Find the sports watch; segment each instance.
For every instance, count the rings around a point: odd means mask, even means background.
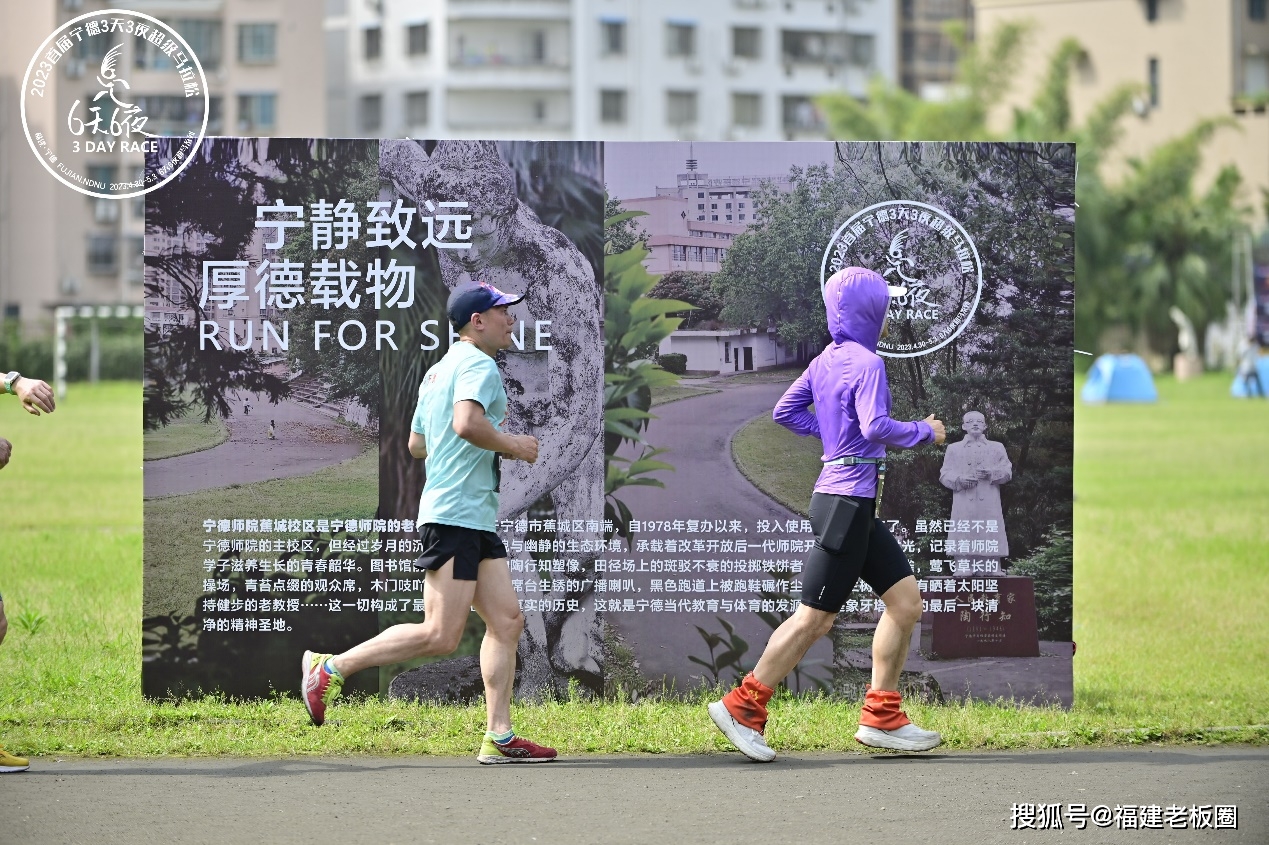
[[[11,371],[4,375],[4,389],[6,393],[17,395],[14,389],[15,382],[21,377],[21,374],[17,370]]]

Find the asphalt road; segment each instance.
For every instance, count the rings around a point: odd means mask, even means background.
[[[259,395],[250,396],[251,413],[243,416],[241,399],[233,403],[234,414],[227,422],[231,437],[212,449],[149,462],[144,467],[144,496],[148,498],[182,494],[206,489],[309,474],[357,456],[362,447],[349,430],[311,407],[287,399],[272,406]],[[275,440],[267,438],[269,420],[275,421]]]
[[[28,773],[0,776],[0,843],[55,843],[59,845],[125,843],[529,843],[800,843],[891,842],[984,845],[995,843],[1265,843],[1269,841],[1269,749],[1240,747],[1152,748],[910,755],[848,753],[787,755],[768,765],[746,763],[739,755],[583,757],[542,765],[478,766],[473,759],[407,758],[180,759],[39,761]],[[1237,806],[1237,829],[1193,830],[1186,812],[1186,829],[1071,828],[1067,810],[1071,802],[1094,806]],[[1016,805],[1061,804],[1064,830],[1011,830]]]
[[[617,493],[638,520],[723,519],[741,521],[748,534],[710,534],[719,539],[747,538],[751,543],[759,542],[754,530],[759,520],[787,520],[800,517],[766,495],[746,479],[736,467],[731,454],[731,438],[753,418],[770,412],[787,387],[786,383],[741,384],[717,378],[707,384],[720,392],[677,400],[651,409],[657,418],[650,423],[646,436],[651,444],[669,451],[658,458],[675,466],[675,471],[656,474],[666,488],[628,487]],[[643,676],[656,680],[666,675],[677,679],[681,688],[696,685],[690,678],[701,673],[703,668],[687,660],[689,653],[705,659],[707,652],[696,626],[722,634],[714,613],[643,613],[609,613],[608,620],[616,625],[638,657]],[[756,614],[733,614],[730,620],[753,651],[744,658],[752,664],[772,631]],[[802,665],[802,670],[826,679],[832,651],[826,640],[815,646]],[[643,599],[667,597],[650,591],[650,580],[661,575],[635,573],[632,578]],[[669,554],[665,557],[776,557],[772,555]],[[693,595],[689,598],[759,598],[756,593]],[[667,532],[646,532],[642,536],[661,539],[677,537]],[[778,555],[801,560],[803,553]],[[662,556],[636,553],[633,558]],[[691,578],[708,577],[703,573],[692,573]],[[700,535],[677,535],[689,539]]]

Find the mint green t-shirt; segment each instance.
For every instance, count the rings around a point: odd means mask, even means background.
[[[470,342],[455,342],[441,360],[427,371],[420,386],[418,402],[411,426],[412,431],[424,436],[427,449],[425,486],[420,501],[418,523],[437,523],[495,532],[498,500],[494,452],[479,448],[458,436],[453,430],[454,404],[469,399],[481,403],[486,417],[495,428],[499,428],[506,415],[507,396],[495,361]]]

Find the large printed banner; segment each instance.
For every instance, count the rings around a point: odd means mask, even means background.
[[[643,694],[730,683],[753,667],[771,632],[798,607],[801,566],[814,540],[806,513],[820,461],[819,442],[794,436],[770,421],[774,402],[828,340],[820,286],[840,266],[868,266],[909,290],[892,304],[885,355],[896,419],[943,418],[950,445],[891,453],[882,514],[912,560],[926,607],[906,665],[904,688],[929,696],[1071,703],[1071,522],[1074,150],[1068,145],[846,143],[730,144],[328,140],[207,139],[182,174],[146,197],[145,572],[143,686],[151,697],[206,691],[252,696],[298,690],[301,651],[341,651],[393,624],[422,621],[424,576],[411,565],[419,549],[414,523],[426,468],[405,449],[421,376],[456,340],[444,317],[448,290],[472,278],[524,294],[514,345],[498,359],[510,400],[506,429],[539,438],[538,463],[503,462],[499,526],[526,621],[516,682],[519,694]],[[788,680],[791,690],[858,695],[869,676],[871,632],[885,606],[862,582],[828,635]],[[467,700],[481,693],[475,613],[456,655],[360,673],[349,687],[429,700]]]

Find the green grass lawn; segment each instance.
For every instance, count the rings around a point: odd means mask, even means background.
[[[1071,711],[1006,705],[907,706],[914,719],[942,732],[951,748],[1043,747],[1130,742],[1235,741],[1269,743],[1269,625],[1263,614],[1269,574],[1263,543],[1269,536],[1269,405],[1227,399],[1228,377],[1214,376],[1187,385],[1160,379],[1161,403],[1149,407],[1077,407],[1075,705]],[[141,533],[141,422],[139,385],[74,386],[54,416],[35,419],[0,401],[0,434],[15,442],[14,462],[0,473],[6,537],[0,555],[0,581],[12,627],[0,651],[0,742],[17,753],[56,755],[474,753],[483,708],[421,706],[370,699],[338,704],[324,729],[312,729],[298,700],[282,698],[242,703],[209,698],[179,703],[146,701],[140,696]],[[516,728],[569,754],[618,751],[709,752],[727,748],[697,701],[561,702],[515,706]],[[858,713],[856,702],[781,698],[774,703],[769,738],[781,750],[857,750],[850,732]],[[33,634],[16,620],[46,617]]]
[[[654,388],[652,392],[652,400],[651,404],[653,407],[682,399],[719,392],[717,389],[679,385],[674,385]]]
[[[159,430],[146,433],[144,437],[144,460],[155,460],[187,454],[212,448],[226,441],[229,436],[229,428],[217,415],[209,422],[204,422],[200,411],[192,411]]]

